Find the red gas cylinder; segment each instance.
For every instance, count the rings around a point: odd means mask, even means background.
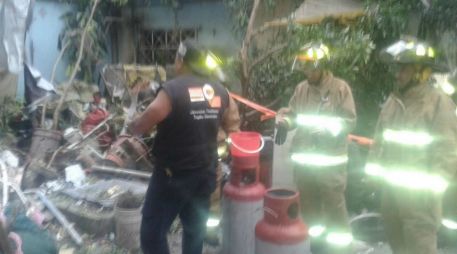
[[[300,216],[299,199],[299,195],[296,191],[285,189],[271,189],[266,192],[264,203],[264,217],[256,226],[255,232],[256,234],[256,254],[311,254],[308,238],[307,228]]]
[[[272,185],[272,178],[273,156],[273,151],[274,143],[272,138],[271,137],[267,137],[263,137],[265,143],[264,147],[260,153],[260,174],[259,172],[260,177],[260,181],[266,188],[270,188]]]
[[[255,250],[255,225],[262,218],[263,197],[265,193],[265,188],[259,181],[259,152],[264,144],[259,133],[247,132],[238,132],[230,135],[232,160],[230,179],[228,183],[224,186],[222,223],[223,227],[223,233],[222,254],[253,254]]]
[[[107,152],[106,159],[111,161],[120,167],[128,168],[132,169],[149,170],[153,168],[149,160],[148,148],[141,140],[136,137],[128,135],[121,135],[111,146]]]
[[[109,117],[109,112],[105,110],[98,108],[88,114],[81,124],[81,129],[83,134],[86,134],[96,127],[108,117]],[[107,131],[107,128],[102,128],[99,132],[98,134],[97,132],[98,139],[97,139],[101,148],[107,148],[112,143],[113,139],[113,135],[109,132],[109,128]]]

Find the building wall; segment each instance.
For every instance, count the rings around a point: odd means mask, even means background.
[[[59,34],[64,25],[59,17],[72,8],[70,5],[56,1],[36,0],[33,9],[33,19],[26,37],[26,57],[25,61],[33,66],[40,71],[42,75],[45,79],[50,80],[53,66],[58,56],[59,52],[57,47]],[[65,71],[67,67],[67,62],[65,58],[63,58],[56,71],[56,75],[55,80],[59,82],[64,81],[66,78]],[[24,94],[24,86],[23,73],[19,73],[19,80],[17,98],[22,101]]]
[[[228,56],[236,54],[241,44],[239,39],[235,38],[229,14],[221,1],[204,1],[198,2],[184,1],[177,12],[178,28],[199,28],[198,41],[210,48],[216,49]],[[72,9],[71,5],[53,0],[35,0],[33,21],[27,36],[27,62],[31,64],[42,73],[43,77],[49,80],[51,76],[53,65],[59,53],[57,46],[58,36],[64,25],[59,16]],[[137,28],[154,29],[171,29],[175,26],[173,10],[169,7],[154,2],[147,7],[138,5],[134,11],[135,19],[139,21]],[[131,22],[131,10],[127,6],[123,11],[124,22],[115,24],[117,31],[117,58],[112,60],[122,63],[134,63],[136,46],[135,36],[136,30]],[[56,84],[68,79],[65,72],[69,62],[63,58],[56,71]],[[18,99],[23,97],[23,73],[19,77]]]
[[[240,40],[237,40],[232,30],[231,20],[229,15],[222,2],[210,3],[212,2],[205,2],[201,3],[193,3],[183,4],[177,13],[178,27],[185,28],[199,28],[199,33],[198,40],[207,47],[222,49],[228,53],[236,53],[240,45]],[[144,15],[143,26],[147,28],[161,28],[172,29],[174,26],[174,16],[172,11],[169,7],[159,6],[148,9]]]
[[[177,22],[175,25],[175,17],[172,8],[159,4],[152,4],[146,8],[137,6],[134,12],[135,17],[139,22],[136,28],[132,25],[122,25],[118,35],[118,48],[121,52],[117,53],[120,57],[119,61],[132,63],[135,60],[131,45],[135,45],[135,39],[132,35],[135,29],[172,30],[175,26],[182,29],[194,28],[198,28],[198,41],[207,47],[222,52],[225,56],[233,55],[237,53],[241,44],[241,40],[237,38],[232,31],[232,25],[230,16],[224,5],[221,1],[204,1],[200,2],[185,2],[179,7],[176,17]],[[131,15],[131,10],[125,10],[123,15],[124,19],[129,20]]]

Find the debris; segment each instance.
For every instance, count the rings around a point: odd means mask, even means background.
[[[98,165],[94,165],[91,167],[92,171],[96,171],[100,172],[117,174],[122,175],[126,175],[143,178],[148,179],[152,176],[152,173],[147,172],[143,172],[135,170],[120,168],[111,167],[107,166]]]
[[[77,200],[69,196],[62,193],[56,193],[49,195],[49,198],[62,213],[64,213],[68,220],[74,222],[81,231],[97,237],[105,235],[113,231],[114,219],[114,214],[112,209],[107,208],[95,203],[82,200]]]
[[[147,188],[147,184],[137,181],[131,181],[116,179],[118,180],[100,180],[93,184],[88,185],[78,188],[65,189],[60,192],[71,197],[76,200],[84,200],[89,202],[98,204],[106,208],[113,208],[118,196],[129,191],[136,195],[140,195],[144,196],[146,192]]]
[[[72,182],[75,187],[79,187],[82,186],[83,182],[85,179],[85,173],[82,168],[81,165],[77,164],[76,165],[72,165],[65,168],[65,178],[67,182]]]
[[[15,168],[19,166],[19,158],[14,154],[10,151],[8,150],[4,150],[6,151],[1,152],[0,157],[0,161],[1,159],[4,163],[5,161],[6,166],[12,167],[16,167]]]
[[[32,193],[36,194],[39,198],[50,211],[62,225],[70,235],[76,244],[81,245],[82,245],[83,241],[79,233],[74,229],[72,224],[70,224],[66,218],[54,205],[41,191],[27,191],[27,193]]]
[[[136,195],[128,191],[118,198],[114,211],[114,215],[116,230],[116,243],[120,246],[130,250],[138,250],[140,247],[140,231],[142,214],[141,213],[141,209],[143,198]]]
[[[103,121],[109,117],[110,113],[102,108],[95,108],[86,117],[81,124],[81,129],[83,134],[86,134],[90,132],[95,128],[99,126]],[[113,132],[112,134],[108,125],[103,125],[105,126],[105,130],[100,129],[96,132],[98,141],[101,148],[106,148],[110,146],[113,140]]]
[[[121,135],[112,145],[110,149],[107,152],[106,159],[114,162],[117,166],[121,167],[143,169],[152,169],[153,167],[149,159],[149,148],[145,145],[143,141],[136,137],[128,135]]]
[[[59,251],[59,254],[73,254],[75,253],[75,249],[73,248],[68,248],[64,249],[60,249]]]
[[[113,118],[113,115],[111,115],[106,118],[106,119],[101,122],[95,127],[83,136],[81,140],[78,142],[70,145],[66,148],[69,150],[75,149],[76,147],[86,140],[92,135],[99,129],[104,126],[105,126],[106,123]]]
[[[82,136],[78,129],[71,127],[66,129],[65,130],[63,134],[64,138],[67,142],[71,144],[76,143],[82,140]]]

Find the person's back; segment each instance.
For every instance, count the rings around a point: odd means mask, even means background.
[[[221,85],[210,81],[212,71],[204,65],[211,53],[200,49],[191,42],[183,42],[179,47],[175,62],[175,66],[178,77],[166,83],[144,113],[130,124],[129,131],[135,135],[142,135],[149,132],[154,126],[158,125],[156,138],[153,149],[157,161],[154,173],[150,181],[143,208],[143,214],[141,228],[141,247],[144,254],[169,254],[167,239],[167,234],[172,223],[178,215],[183,226],[182,254],[201,254],[209,211],[210,197],[216,186],[217,148],[217,135],[219,127],[228,132],[238,128],[233,127],[239,123],[238,112],[227,92]]]
[[[195,75],[183,75],[164,84],[163,88],[166,93],[170,97],[173,109],[166,119],[159,124],[153,151],[159,163],[172,169],[187,170],[193,170],[208,166],[217,159],[217,134],[222,118],[223,114],[229,103],[229,96],[226,90],[219,84]]]

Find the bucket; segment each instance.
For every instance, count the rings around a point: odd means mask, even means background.
[[[255,132],[237,132],[230,134],[229,140],[230,146],[230,151],[232,156],[233,162],[232,160],[233,166],[244,168],[253,168],[258,167],[259,163],[259,152],[263,149],[264,145],[264,141],[262,137],[259,133]]]
[[[142,215],[141,214],[142,202],[141,198],[130,193],[127,193],[120,196],[117,201],[114,208],[115,231],[116,233],[116,243],[121,247],[130,250],[138,250],[140,247],[140,231]]]
[[[33,159],[41,160],[39,159],[45,159],[47,154],[53,153],[57,148],[59,148],[62,137],[62,133],[60,131],[54,130],[38,129],[34,129],[31,145],[29,151],[29,156]]]

